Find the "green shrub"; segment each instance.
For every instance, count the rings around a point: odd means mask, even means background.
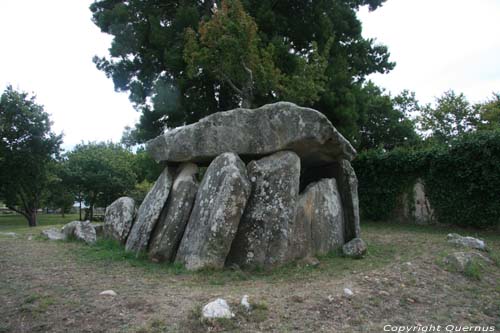
[[[426,187],[426,192],[437,219],[440,223],[479,227],[494,226],[500,224],[500,131],[479,132],[462,136],[454,140],[447,146],[436,146],[415,150],[399,149],[389,152],[377,151],[363,152],[353,163],[359,179],[359,192],[361,213],[364,218],[375,220],[383,220],[389,218],[394,209],[401,194],[411,189],[417,178],[423,179]]]

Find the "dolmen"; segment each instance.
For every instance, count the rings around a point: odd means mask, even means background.
[[[123,243],[127,251],[147,254],[152,261],[181,263],[189,270],[230,267],[251,268],[273,268],[295,260],[325,254],[339,249],[350,240],[360,237],[357,179],[350,162],[357,153],[351,145],[320,112],[284,101],[254,109],[239,109],[213,114],[193,124],[170,130],[147,143],[147,151],[157,162],[165,164],[165,168],[137,210],[133,199],[124,197],[117,200],[106,209],[104,234]]]

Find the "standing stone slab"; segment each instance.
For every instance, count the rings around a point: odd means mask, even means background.
[[[129,197],[121,197],[115,201],[109,206],[106,208],[105,217],[104,232],[105,236],[118,240],[120,243],[124,244],[131,229],[136,214],[135,201]]]
[[[196,123],[171,130],[147,143],[147,150],[155,160],[173,162],[192,162],[204,164],[210,163],[215,157],[225,152],[234,152],[238,154],[245,160],[250,160],[258,156],[267,155],[284,150],[294,151],[301,159],[304,166],[321,165],[328,164],[341,159],[346,159],[350,160],[355,156],[356,152],[349,142],[340,134],[326,117],[316,110],[301,107],[284,101],[263,106],[257,109],[237,109],[224,112],[219,112],[202,119]]]
[[[168,198],[172,186],[174,175],[174,168],[166,167],[155,183],[153,187],[146,196],[138,210],[137,217],[126,242],[126,250],[129,251],[139,253],[139,252],[147,249],[151,234],[163,208]]]
[[[344,216],[341,199],[335,179],[323,179],[318,182],[310,184],[300,196],[298,206],[295,222],[291,231],[289,257],[293,259],[301,258],[310,255],[323,255],[333,250],[341,247],[344,243]]]
[[[164,209],[155,228],[149,247],[149,257],[153,260],[158,262],[167,261],[173,261],[188,222],[199,185],[196,176],[198,168],[195,164],[187,163],[179,167],[178,173],[173,184],[172,189]]]
[[[359,209],[358,186],[358,180],[354,170],[349,161],[345,160],[341,160],[333,164],[335,176],[342,199],[345,217],[345,241],[347,242],[355,238],[360,238],[360,222]]]
[[[294,222],[299,189],[300,171],[300,159],[294,152],[284,151],[249,163],[247,167],[248,175],[252,185],[252,192],[249,199],[236,236],[227,260],[227,265],[237,264],[242,267],[261,267],[268,268],[285,263],[287,259],[290,223]]]
[[[248,180],[245,165],[235,153],[224,153],[215,159],[208,168],[198,191],[193,209],[176,257],[176,261],[185,265],[188,270],[195,270],[207,267],[219,268],[223,267],[235,235],[249,195],[251,186]]]

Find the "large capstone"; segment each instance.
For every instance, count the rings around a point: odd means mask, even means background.
[[[132,228],[126,242],[126,250],[137,253],[146,250],[153,230],[163,208],[164,207],[169,195],[175,173],[173,169],[169,167],[166,167],[146,196],[139,208],[136,220],[132,227]]]
[[[188,163],[180,166],[165,207],[159,219],[149,246],[149,257],[155,261],[159,262],[166,261],[174,261],[176,252],[181,240],[188,222],[199,185],[196,179],[198,168],[195,164]]]
[[[227,265],[237,265],[243,267],[263,267],[268,268],[282,264],[287,260],[289,236],[289,223],[294,221],[299,188],[300,172],[300,159],[294,152],[284,151],[249,163],[247,167],[248,175],[251,182],[252,190],[234,242],[227,260]]]
[[[109,206],[106,208],[104,222],[104,236],[115,239],[121,243],[125,243],[132,226],[135,216],[136,211],[134,199],[127,197],[121,197],[115,201]]]
[[[245,165],[235,153],[224,153],[216,158],[207,169],[196,197],[194,206],[185,232],[176,256],[176,261],[185,265],[187,269],[192,270],[210,267],[215,268],[222,268],[235,235],[249,195],[251,186],[247,176]]]
[[[289,255],[290,258],[295,259],[304,257],[308,255],[323,255],[333,250],[340,248],[344,243],[344,215],[342,207],[342,203],[335,179],[323,179],[315,183],[310,184],[300,196],[295,221],[291,228]]]
[[[350,143],[338,132],[327,118],[319,112],[309,108],[304,108],[288,102],[280,102],[263,106],[257,109],[238,109],[212,114],[196,123],[171,130],[147,143],[147,150],[155,160],[173,162],[192,162],[204,164],[208,164],[217,156],[225,152],[236,152],[246,161],[253,160],[256,156],[267,155],[284,150],[292,150],[301,158],[303,166],[311,166],[328,164],[341,159],[351,160],[356,153]]]

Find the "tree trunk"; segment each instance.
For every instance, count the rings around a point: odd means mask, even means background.
[[[28,221],[30,227],[36,227],[37,225],[37,213],[36,209],[34,209],[29,212],[27,217]]]
[[[79,220],[82,221],[82,202],[80,199],[79,204]]]

